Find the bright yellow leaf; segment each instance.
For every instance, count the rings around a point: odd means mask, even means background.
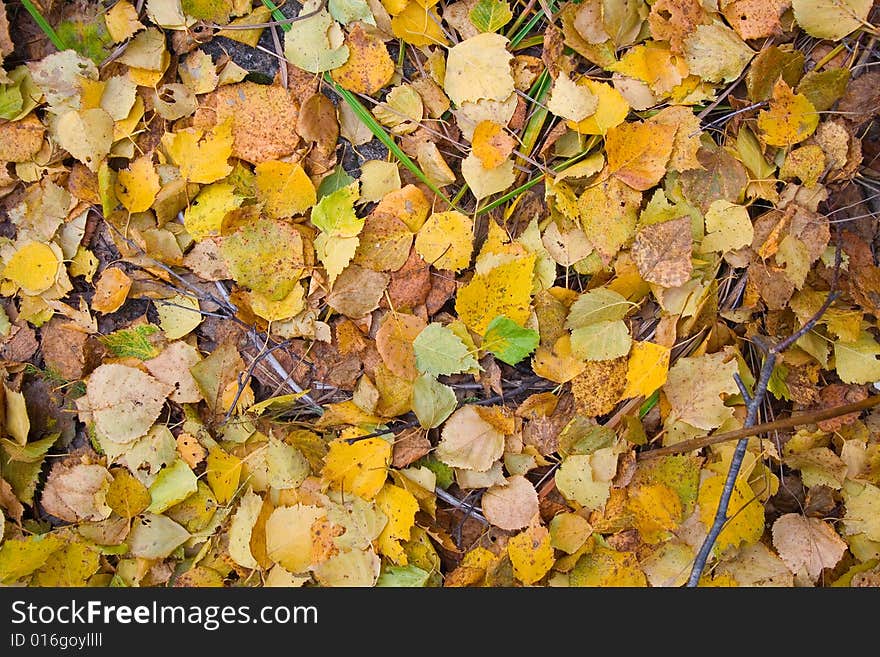
[[[349,51],[349,58],[343,65],[332,70],[331,77],[344,88],[356,93],[371,95],[375,94],[391,81],[395,71],[395,66],[382,39],[377,33],[365,31],[359,22],[354,24],[346,38]]]
[[[264,209],[267,215],[273,218],[283,218],[301,214],[314,205],[317,200],[316,191],[312,182],[299,163],[286,162],[273,160],[260,163],[254,168],[257,198],[264,203]]]
[[[670,348],[650,342],[634,342],[630,352],[626,380],[626,386],[622,394],[621,399],[640,396],[649,396],[666,382],[670,358]]]
[[[581,134],[596,135],[605,135],[609,129],[618,125],[624,121],[630,109],[630,105],[619,91],[609,84],[582,77],[576,82],[580,86],[584,86],[591,91],[596,98],[598,103],[595,112],[578,122],[567,121],[567,126]]]
[[[251,308],[255,314],[269,321],[281,321],[292,317],[300,313],[304,309],[305,295],[304,288],[300,285],[295,285],[291,292],[285,297],[279,301],[273,301],[264,295],[257,292],[251,292],[250,297]]]
[[[207,134],[202,130],[195,128],[189,128],[173,133],[165,133],[162,137],[162,144],[171,160],[179,167],[181,175],[187,181],[206,184],[214,182],[227,176],[233,170],[226,160],[233,154],[232,118],[228,118]]]
[[[410,532],[414,525],[415,515],[419,508],[417,499],[407,490],[387,482],[375,497],[376,507],[389,518],[378,539],[378,551],[400,565],[407,565],[408,561],[400,542],[409,540]]]
[[[761,136],[765,143],[774,146],[786,147],[800,142],[812,135],[819,123],[819,115],[812,103],[802,94],[794,93],[781,77],[774,86],[772,96],[769,103],[769,109],[759,112],[757,123]]]
[[[219,235],[223,220],[227,213],[239,207],[243,203],[243,198],[236,194],[234,185],[228,182],[217,182],[204,188],[185,211],[183,221],[187,231],[195,240],[199,241],[207,237]]]
[[[666,173],[666,165],[672,153],[676,128],[668,125],[657,125],[645,122],[623,123],[608,130],[606,137],[606,149],[609,168],[614,175],[633,188],[642,191],[649,189],[658,183]]]
[[[437,269],[457,271],[467,268],[470,262],[473,246],[473,223],[470,218],[457,211],[433,213],[424,223],[416,236],[415,249],[422,258]]]
[[[483,274],[476,274],[468,284],[459,289],[455,307],[461,320],[472,330],[481,335],[486,331],[490,322],[499,315],[504,315],[522,326],[529,317],[532,285],[532,277],[536,256],[531,254],[498,266]]]
[[[393,35],[417,47],[432,45],[445,45],[447,40],[440,26],[441,20],[436,9],[426,9],[416,1],[412,1],[391,20]]]
[[[646,484],[632,488],[628,492],[628,510],[632,513],[634,526],[638,529],[643,540],[651,544],[660,542],[669,537],[669,532],[677,528],[682,520],[682,507],[680,497],[676,491],[660,483]]]
[[[324,479],[335,489],[347,494],[354,494],[364,499],[371,500],[378,494],[385,482],[387,475],[387,469],[391,461],[392,446],[383,439],[377,437],[363,439],[350,444],[343,440],[334,441],[330,445],[321,473]]]
[[[104,313],[112,313],[119,309],[125,301],[133,281],[119,267],[111,267],[104,270],[96,283],[95,290],[91,306],[94,311]]]
[[[507,546],[508,553],[513,567],[514,575],[525,584],[530,585],[540,580],[552,567],[555,561],[553,548],[551,544],[550,534],[546,528],[540,525],[531,527],[510,539]]]
[[[757,542],[762,536],[764,529],[764,507],[755,496],[746,479],[741,477],[737,480],[731,496],[727,514],[728,519],[717,539],[714,548],[715,554],[722,554],[729,548],[736,548],[743,544],[749,545]],[[698,496],[701,521],[708,527],[712,525],[726,477],[719,475],[706,479],[701,485]]]
[[[117,197],[124,207],[131,212],[142,212],[149,209],[161,187],[159,177],[149,155],[145,155],[132,162],[128,168],[119,171],[115,185],[115,190]]]
[[[238,488],[242,467],[242,461],[237,457],[224,451],[220,447],[215,447],[209,451],[206,461],[206,474],[207,482],[219,503],[224,504],[230,501]]]
[[[30,242],[18,249],[9,260],[3,273],[4,277],[14,282],[25,292],[32,295],[36,295],[45,291],[53,285],[58,275],[61,262],[61,255],[59,250],[53,245],[37,242]]]
[[[570,575],[570,582],[572,586],[585,587],[644,587],[648,584],[645,575],[639,566],[635,553],[629,552],[621,552],[600,546],[596,546],[593,550],[580,558]]]
[[[107,31],[114,43],[119,43],[130,37],[140,30],[144,29],[144,25],[138,20],[138,13],[134,6],[127,0],[123,0],[115,4],[104,15]]]

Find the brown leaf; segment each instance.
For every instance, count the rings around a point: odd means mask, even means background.
[[[792,5],[790,0],[732,0],[723,6],[722,12],[727,21],[743,40],[765,38],[782,32],[780,20],[781,14]]]
[[[404,468],[429,453],[432,447],[425,431],[417,427],[402,432],[397,437],[393,445],[392,460],[392,466],[395,468]]]
[[[868,394],[864,386],[839,384],[828,384],[819,391],[819,404],[813,410],[817,411],[857,402],[866,399]],[[856,412],[817,422],[820,430],[831,433],[837,432],[844,426],[851,424],[859,419],[860,413]]]
[[[111,510],[104,500],[113,477],[105,467],[94,464],[84,464],[75,461],[56,461],[49,473],[40,502],[46,512],[56,517],[69,522],[84,520],[102,520],[110,516]]]
[[[859,126],[880,113],[880,71],[871,71],[860,76],[851,81],[838,104],[837,111],[854,127]]]
[[[338,277],[335,282],[332,291],[327,296],[327,303],[338,312],[352,318],[360,318],[376,308],[390,280],[390,275],[352,264],[347,267]]]
[[[34,330],[29,325],[25,324],[21,326],[12,326],[10,335],[3,339],[2,346],[0,346],[0,358],[7,361],[18,362],[25,362],[29,360],[40,346],[36,339]]]
[[[626,382],[627,358],[623,357],[602,361],[587,361],[585,370],[571,381],[571,388],[574,396],[577,412],[585,417],[595,417],[606,414],[613,410],[623,391]]]
[[[296,127],[297,131],[304,140],[315,143],[320,152],[326,156],[332,154],[335,150],[340,130],[336,115],[336,109],[332,102],[324,94],[315,93],[305,101],[300,109]]]
[[[89,336],[77,327],[75,323],[58,318],[54,318],[41,328],[41,348],[44,361],[47,367],[55,371],[63,378],[69,380],[77,380],[83,378],[91,366],[97,365],[96,350],[89,344]]]
[[[691,220],[689,216],[684,216],[677,219],[647,226],[638,231],[632,249],[632,253],[639,271],[645,280],[665,287],[676,287],[688,281],[693,268],[691,260],[692,243],[691,232]]]
[[[726,200],[735,204],[749,181],[745,166],[722,148],[709,149],[703,146],[697,153],[697,159],[704,168],[685,171],[681,176],[682,189],[686,198],[700,208],[704,214],[715,200]]]
[[[385,318],[376,335],[376,347],[383,361],[390,371],[396,375],[408,380],[413,380],[419,375],[416,369],[415,354],[412,343],[426,325],[426,321],[413,315],[391,312]]]
[[[20,522],[24,511],[24,507],[16,496],[10,484],[0,476],[0,504],[6,511],[9,516],[17,522]]]
[[[515,530],[527,527],[539,511],[538,496],[534,486],[524,476],[516,475],[507,479],[506,485],[498,485],[488,488],[484,493],[482,499],[482,510],[487,520],[497,527],[507,530]]]
[[[806,518],[798,514],[793,513],[784,515],[777,519],[772,528],[773,544],[788,568],[795,573],[805,571],[814,582],[825,568],[833,568],[840,560],[847,549],[847,545],[828,523],[815,518]]]
[[[45,128],[34,114],[30,114],[19,121],[5,121],[0,124],[0,160],[12,162],[25,162],[31,159],[42,148]]]
[[[684,40],[693,32],[698,25],[711,23],[711,18],[699,0],[659,0],[652,5],[648,20],[652,36],[659,41],[668,41],[673,51],[682,54]]]

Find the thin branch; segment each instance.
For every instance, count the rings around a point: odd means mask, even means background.
[[[700,449],[708,446],[768,433],[816,423],[822,421],[866,410],[880,404],[880,395],[874,395],[860,401],[784,418],[731,431],[684,441],[664,447],[643,452],[638,455],[638,460],[647,460],[663,456],[684,453]]]

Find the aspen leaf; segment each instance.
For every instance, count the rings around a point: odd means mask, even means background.
[[[117,443],[128,443],[146,434],[161,412],[166,396],[169,391],[168,387],[151,376],[135,368],[119,364],[102,364],[90,374],[86,388],[89,410],[94,420],[98,434]]]
[[[653,544],[660,543],[669,538],[669,532],[677,528],[683,519],[681,501],[676,491],[662,484],[645,484],[628,489],[627,510],[632,514],[634,526],[638,529],[642,538],[646,543]]]
[[[484,492],[481,502],[483,512],[489,522],[502,529],[509,530],[517,530],[528,526],[538,513],[538,495],[533,485],[523,475],[514,475],[506,480],[506,484],[492,486]]]
[[[441,433],[441,439],[436,449],[436,457],[445,464],[453,467],[466,468],[480,472],[485,472],[501,457],[504,449],[504,434],[482,417],[473,405],[466,405],[454,412],[446,422]]]
[[[391,25],[394,36],[418,47],[427,46],[446,46],[447,40],[441,27],[441,20],[435,7],[426,8],[421,2],[412,1],[406,4],[405,8],[394,16],[391,21]]]
[[[380,574],[381,562],[380,558],[371,550],[365,551],[355,550],[338,554],[316,565],[314,569],[314,574],[317,580],[324,586],[339,587],[367,587],[374,586]],[[408,6],[420,6],[414,2]]]
[[[229,557],[240,566],[253,569],[258,568],[259,564],[255,558],[250,546],[253,532],[263,505],[263,500],[250,489],[242,495],[237,508],[232,517],[229,530]]]
[[[424,320],[413,315],[398,313],[390,313],[385,319],[376,334],[376,347],[386,367],[398,376],[410,380],[415,379],[418,375],[416,355],[413,343],[426,327]],[[423,365],[425,355],[423,353]]]
[[[536,258],[533,253],[493,268],[488,273],[475,275],[468,284],[459,289],[455,307],[461,319],[471,330],[483,335],[492,319],[503,314],[516,323],[524,324],[528,317],[531,298],[531,280]]]
[[[677,418],[702,429],[714,429],[733,416],[733,409],[724,405],[724,396],[734,395],[739,392],[732,374],[737,372],[736,361],[729,352],[724,351],[718,353],[692,357],[679,358],[670,370],[663,390]]]
[[[570,581],[572,586],[585,587],[645,587],[647,582],[645,575],[641,569],[635,554],[631,552],[621,552],[597,545],[594,549],[581,557],[570,574]]]
[[[398,166],[395,162],[387,162],[379,160],[368,160],[361,165],[360,188],[360,202],[364,203],[381,201],[387,194],[401,190],[400,174]]]
[[[645,226],[637,232],[632,251],[638,270],[644,280],[665,287],[677,287],[689,281],[693,268],[691,257],[692,247],[691,228],[691,220],[689,216],[679,218]]]
[[[76,464],[71,466],[59,461],[50,470],[39,502],[47,513],[69,522],[88,520],[98,521],[107,518],[111,512],[111,507],[107,504],[106,499],[113,477],[104,466],[96,465]]]
[[[444,80],[444,90],[452,102],[459,108],[465,101],[476,102],[482,99],[502,101],[508,98],[514,91],[514,82],[510,67],[512,56],[506,49],[509,40],[500,35],[486,32],[466,39],[451,47],[447,53],[446,72]]]
[[[649,342],[642,342],[638,341],[633,343],[628,359],[626,378],[626,387],[621,395],[621,399],[642,396],[648,397],[656,390],[666,383],[670,357],[670,348]]]
[[[706,234],[699,249],[703,252],[714,251],[723,252],[738,249],[751,244],[754,238],[753,226],[747,210],[744,206],[734,204],[724,200],[713,201],[705,215]]]
[[[781,516],[774,522],[772,530],[773,544],[781,558],[793,573],[804,572],[815,582],[825,568],[834,568],[847,550],[847,545],[827,522],[812,517],[808,518],[796,513],[789,513]]]
[[[113,120],[107,112],[99,108],[80,110],[73,110],[66,112],[59,117],[54,127],[56,140],[60,146],[93,171],[97,171],[98,167],[104,158],[109,154],[113,139]]]
[[[515,139],[508,134],[501,125],[492,121],[481,121],[475,128],[472,141],[472,151],[485,169],[493,169],[504,163],[512,152],[516,145]]]
[[[539,345],[539,335],[536,331],[524,328],[503,315],[491,320],[483,337],[481,348],[492,353],[500,360],[510,365],[514,365],[524,359]]]
[[[61,260],[60,250],[50,245],[38,242],[31,242],[19,247],[8,261],[2,275],[17,284],[22,290],[30,294],[39,294],[50,288],[55,282],[58,276]]]
[[[364,226],[358,238],[358,247],[354,259],[356,263],[378,271],[398,271],[406,262],[409,256],[413,239],[413,234],[402,220],[395,216],[373,212],[366,217]]]
[[[224,504],[230,501],[237,491],[242,470],[242,461],[236,456],[225,451],[219,447],[210,448],[206,461],[206,468],[205,473],[207,482],[219,503]]]
[[[405,489],[387,482],[375,497],[376,508],[387,517],[387,522],[378,538],[378,551],[399,565],[407,565],[408,560],[400,541],[408,541],[415,521],[415,515],[419,508],[418,502],[412,494]]]
[[[344,88],[356,93],[371,95],[376,93],[390,82],[395,70],[393,61],[389,55],[386,47],[381,38],[364,30],[359,24],[355,23],[346,37],[345,42],[349,51],[349,56],[346,62],[332,71],[331,77]]]
[[[277,220],[257,219],[242,226],[235,232],[224,237],[221,246],[221,252],[226,260],[231,274],[238,283],[264,295],[271,301],[278,301],[290,294],[303,272],[303,240],[299,231],[287,222]]]
[[[162,144],[172,161],[179,167],[181,175],[187,181],[205,184],[217,181],[227,176],[233,170],[226,160],[232,155],[233,139],[231,118],[218,124],[209,134],[198,128],[189,128],[173,133],[169,132],[162,135]]]
[[[94,311],[108,314],[116,311],[124,304],[133,281],[118,267],[111,267],[104,270],[95,285],[95,293],[93,297],[91,306]]]
[[[418,419],[421,426],[426,429],[437,427],[445,421],[457,407],[457,398],[452,388],[439,382],[432,376],[425,374],[417,377],[413,385],[412,396],[412,409]]]
[[[470,263],[473,246],[473,223],[470,218],[457,211],[434,213],[422,224],[415,238],[415,249],[421,258],[438,269],[456,271],[466,268]]]
[[[478,0],[473,6],[468,15],[471,22],[480,32],[496,32],[502,27],[506,25],[513,17],[508,4],[502,0]]]
[[[22,392],[10,389],[4,381],[3,386],[3,396],[5,400],[3,411],[3,416],[5,432],[15,440],[20,446],[25,446],[27,443],[31,425],[27,410],[26,399]]]
[[[844,530],[847,535],[864,534],[867,539],[874,541],[880,541],[880,488],[870,483],[847,480],[844,484],[842,493],[846,509],[843,519]]]
[[[254,169],[257,198],[263,202],[266,214],[273,218],[283,218],[302,214],[317,202],[315,187],[299,163],[294,163],[272,160],[259,163]]]
[[[349,494],[353,494],[367,500],[374,499],[384,485],[387,475],[387,469],[391,461],[391,444],[380,438],[367,438],[350,444],[344,441],[335,441],[331,443],[321,471],[322,476],[333,489]]]
[[[856,341],[851,342],[840,340],[834,342],[835,367],[841,380],[847,383],[863,384],[880,380],[880,345],[870,333],[862,331]]]
[[[330,235],[342,237],[353,237],[359,234],[364,224],[364,219],[357,217],[354,210],[354,203],[359,199],[359,184],[355,181],[323,196],[313,209],[311,215],[311,222],[322,231]]]
[[[819,114],[807,98],[802,94],[793,92],[783,79],[778,79],[774,86],[768,109],[760,111],[758,115],[757,125],[764,142],[770,145],[783,147],[792,145],[802,141],[814,133],[819,123]]]
[[[141,29],[144,29],[144,25],[138,20],[138,12],[132,4],[126,0],[124,0],[115,4],[104,14],[104,18],[107,30],[114,43],[119,43],[132,36]]]
[[[413,342],[416,369],[421,373],[435,376],[445,374],[453,374],[463,372],[480,366],[474,356],[459,336],[454,333],[450,328],[435,322],[422,329]]]
[[[582,359],[594,361],[608,360],[621,357],[629,352],[631,344],[631,336],[626,323],[621,320],[596,322],[573,329],[571,333],[571,350],[572,354]]]
[[[611,173],[633,188],[639,190],[646,190],[657,184],[666,173],[666,165],[672,153],[676,129],[668,125],[656,125],[646,122],[639,123],[624,123],[609,129],[606,135],[606,150]]]
[[[117,468],[111,471],[113,479],[108,489],[105,500],[108,506],[118,515],[127,519],[133,518],[145,510],[151,504],[151,496],[149,490],[126,468]]]
[[[550,534],[544,526],[534,526],[513,537],[508,542],[507,549],[513,568],[515,577],[528,586],[537,582],[547,574],[555,563],[553,546],[551,545]]]
[[[610,448],[602,448],[591,454],[586,455],[578,454],[567,456],[555,474],[556,485],[562,495],[568,500],[592,510],[602,508],[610,495],[611,481],[616,471],[617,457]]]
[[[326,515],[325,511],[317,506],[298,504],[294,506],[281,506],[274,509],[266,522],[266,548],[268,557],[293,574],[307,572],[312,565],[313,544],[312,527],[315,522]]]
[[[476,155],[472,153],[465,158],[461,164],[462,175],[475,197],[479,200],[505,190],[515,182],[514,164],[512,159],[506,160],[492,169],[487,169]]]
[[[696,75],[709,82],[731,82],[737,78],[755,54],[741,38],[732,30],[719,22],[708,25],[699,25],[684,39],[684,54],[690,73]]]
[[[547,107],[550,112],[575,123],[582,121],[596,112],[598,105],[598,100],[591,90],[589,86],[577,84],[564,74],[560,74],[554,81]]]
[[[800,26],[810,35],[822,39],[839,40],[865,23],[872,6],[871,0],[792,0],[792,6],[795,18]]]
[[[198,299],[192,296],[178,294],[165,300],[156,301],[156,309],[159,316],[159,323],[167,339],[176,340],[185,336],[198,327],[202,319]]]
[[[722,554],[730,548],[738,548],[741,544],[750,545],[756,543],[764,532],[764,509],[745,479],[741,477],[737,480],[731,496],[727,514],[728,520],[717,539],[713,551],[717,554]],[[724,484],[725,476],[717,475],[704,480],[700,487],[698,500],[701,520],[706,527],[711,527]]]
[[[153,513],[162,513],[172,506],[181,502],[197,491],[197,480],[194,473],[183,459],[177,459],[172,464],[161,470],[159,474],[149,488],[151,502],[147,510]]]
[[[133,213],[145,211],[151,207],[161,187],[159,177],[149,155],[144,155],[132,162],[128,168],[119,171],[116,179],[115,188],[116,196],[126,209]]]
[[[0,547],[0,583],[11,584],[28,576],[46,563],[51,554],[63,546],[63,540],[52,534],[37,535],[35,534],[23,539],[7,539]]]
[[[590,91],[596,102],[595,110],[584,118],[576,122],[568,121],[567,126],[581,134],[594,135],[605,135],[609,129],[618,126],[624,121],[630,110],[630,105],[619,91],[607,83],[593,80],[583,77],[577,81],[578,86],[583,86]]]
[[[317,13],[290,24],[285,36],[284,54],[287,60],[302,70],[312,73],[319,73],[340,67],[348,60],[350,52],[348,46],[344,44],[344,33],[326,9],[320,9]],[[302,10],[304,14],[314,11],[317,3],[306,3]]]
[[[88,579],[100,568],[100,556],[97,550],[84,543],[69,543],[50,555],[43,566],[38,569],[31,580],[30,585],[41,587],[81,587],[86,585]]]

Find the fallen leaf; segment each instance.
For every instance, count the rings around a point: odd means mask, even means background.
[[[624,123],[609,129],[606,135],[606,148],[609,169],[612,174],[636,190],[646,190],[657,184],[666,172],[666,166],[672,153],[676,131],[675,127],[667,125],[655,125],[645,122],[639,123]]]
[[[502,529],[509,530],[517,530],[528,526],[538,513],[538,495],[533,485],[524,477],[519,475],[507,478],[505,485],[496,485],[489,488],[484,492],[481,502],[483,512],[489,522]]]
[[[437,458],[449,466],[474,470],[480,472],[485,472],[502,456],[504,448],[504,434],[481,416],[474,405],[465,405],[453,413],[444,424],[441,434],[441,438],[435,452]]]
[[[796,513],[781,515],[774,523],[772,530],[773,544],[782,559],[793,573],[804,571],[815,582],[825,568],[833,568],[841,559],[847,548],[846,544],[828,523],[816,518],[808,518]]]
[[[691,260],[692,242],[690,227],[691,217],[686,216],[675,219],[643,227],[637,232],[632,250],[639,272],[646,281],[665,287],[676,287],[684,284],[689,280],[694,267]]]

